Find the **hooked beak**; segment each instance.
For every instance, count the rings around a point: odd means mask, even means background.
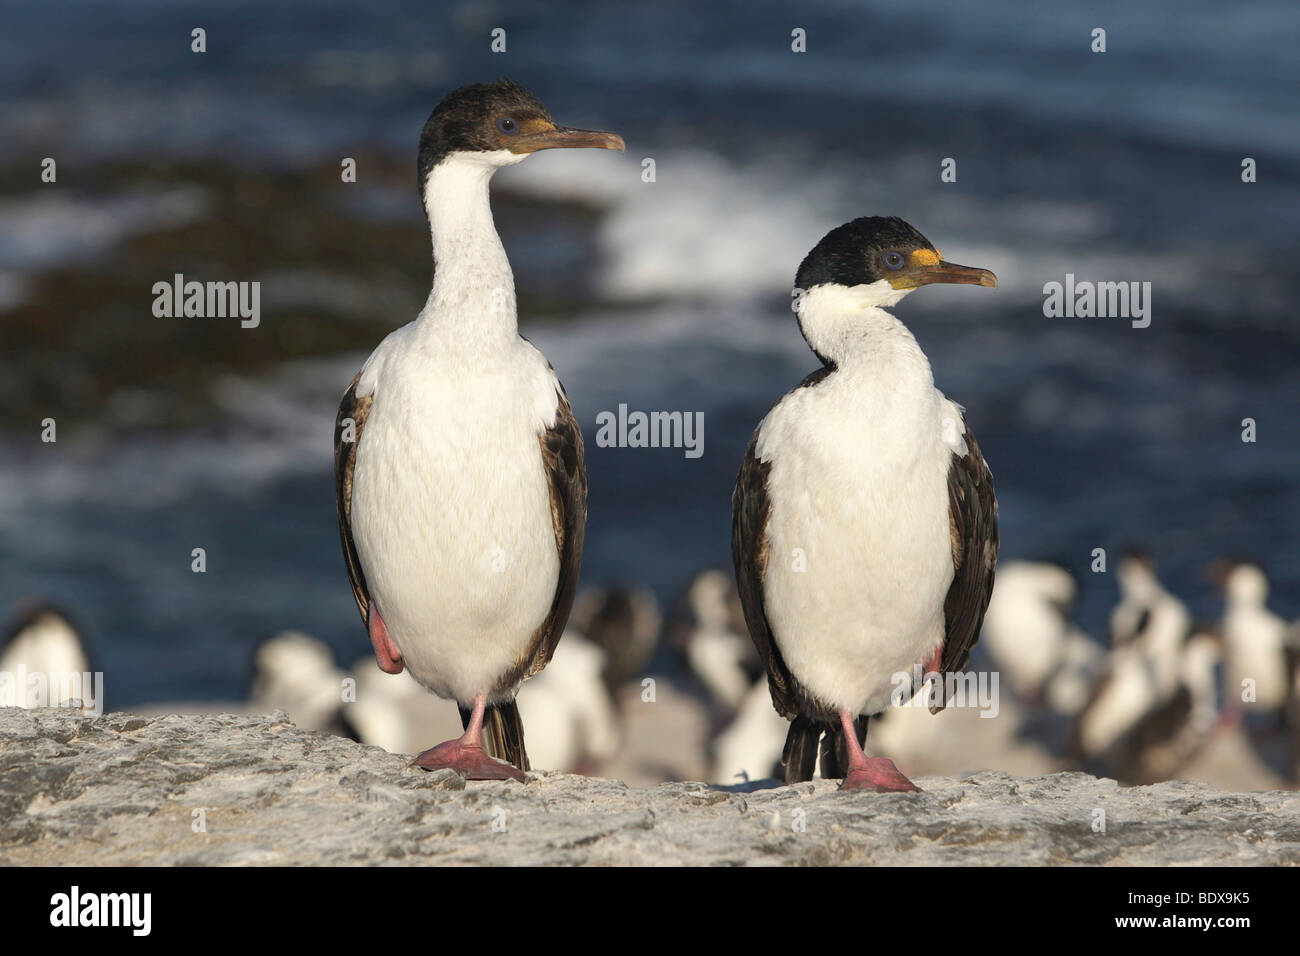
[[[908,290],[935,283],[976,285],[986,287],[998,287],[997,277],[990,270],[956,264],[944,261],[934,252],[927,250],[918,250],[912,254],[903,270],[889,279],[891,285],[897,290]]]
[[[553,128],[519,135],[510,145],[511,151],[518,153],[528,153],[551,148],[597,148],[624,151],[626,147],[621,136],[610,132],[579,129],[564,127]]]

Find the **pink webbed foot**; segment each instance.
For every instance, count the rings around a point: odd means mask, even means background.
[[[859,766],[851,769],[841,785],[839,790],[868,789],[877,792],[920,792],[920,788],[916,786],[900,772],[890,759],[882,757],[866,758],[865,766]]]
[[[391,674],[398,674],[403,670],[404,664],[401,654],[388,632],[387,626],[373,602],[369,607],[368,629],[377,664],[382,671]]]
[[[489,756],[481,746],[469,745],[458,739],[445,742],[420,754],[410,764],[429,771],[450,768],[462,774],[469,780],[500,780],[511,779],[521,782],[525,781],[525,773],[509,763]]]

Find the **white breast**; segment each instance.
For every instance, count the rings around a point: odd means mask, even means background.
[[[1147,713],[1162,701],[1158,697],[1150,661],[1141,649],[1130,645],[1121,648],[1112,654],[1110,663],[1111,671],[1106,685],[1081,718],[1079,729],[1079,741],[1084,753],[1090,757],[1102,754]]]
[[[458,350],[454,336],[428,324],[412,324],[390,335],[369,360],[358,386],[359,395],[373,392],[373,405],[358,444],[352,499],[352,531],[369,589],[413,677],[436,693],[468,704],[476,694],[490,691],[501,675],[518,661],[550,609],[560,569],[538,436],[555,421],[558,382],[539,352],[519,338],[491,352]]]
[[[737,634],[728,629],[703,626],[692,634],[686,652],[690,667],[702,680],[712,695],[729,710],[735,709],[751,685],[743,665],[748,653],[753,653],[748,637]]]
[[[953,577],[948,505],[947,477],[954,448],[965,448],[960,410],[934,389],[928,363],[908,335],[901,354],[883,356],[868,369],[842,369],[814,387],[795,389],[761,423],[756,453],[770,464],[769,560],[764,585],[766,610],[784,660],[798,681],[825,703],[856,713],[877,713],[889,703],[896,673],[908,673],[932,653],[944,638],[943,602]]]
[[[1242,708],[1243,681],[1254,680],[1255,702],[1244,704],[1246,709],[1275,709],[1282,706],[1287,697],[1288,685],[1285,652],[1286,623],[1267,608],[1248,604],[1230,603],[1224,619],[1223,631],[1226,648],[1225,673],[1225,695],[1238,709]]]
[[[601,762],[612,758],[620,748],[621,738],[616,707],[601,676],[607,659],[604,651],[577,633],[566,631],[548,668],[520,689],[518,700],[520,714],[528,731],[528,746],[530,757],[536,766],[574,772],[586,760]]]
[[[1073,598],[1074,584],[1067,571],[1051,564],[1019,561],[998,567],[997,582],[984,619],[984,645],[1016,692],[1022,696],[1041,693],[1043,684],[1060,664],[1065,652],[1069,623],[1057,607],[1058,600]]]
[[[24,674],[29,678],[38,674],[43,680],[51,682],[64,675],[81,674],[89,672],[89,664],[79,636],[62,616],[47,612],[40,614],[10,642],[0,655],[0,674],[8,674],[18,692],[11,700],[4,702],[25,706],[27,686],[17,687],[17,675]],[[50,704],[59,703],[54,694],[50,694]]]

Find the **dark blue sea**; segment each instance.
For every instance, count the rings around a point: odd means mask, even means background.
[[[926,288],[897,307],[931,358],[938,386],[962,405],[997,479],[1004,558],[1055,558],[1082,576],[1080,622],[1098,636],[1116,596],[1113,574],[1091,573],[1092,550],[1140,545],[1154,554],[1167,585],[1207,619],[1220,611],[1205,565],[1221,555],[1254,555],[1271,575],[1276,610],[1300,616],[1300,108],[1300,6],[1293,2],[874,3],[406,3],[116,2],[0,4],[0,141],[10,179],[0,194],[0,310],[16,309],[43,270],[100,268],[134,235],[191,217],[222,215],[203,185],[161,179],[154,190],[79,192],[78,177],[109,163],[218,162],[252,174],[337,167],[342,156],[384,157],[411,170],[401,188],[356,186],[357,220],[418,224],[414,147],[425,116],[450,88],[507,75],[537,92],[560,123],[620,131],[628,154],[546,152],[498,175],[494,188],[541,211],[503,235],[520,292],[578,304],[521,313],[521,330],[550,357],[586,430],[591,505],[583,583],[646,582],[668,601],[699,567],[729,563],[729,492],[751,431],[773,401],[815,367],[788,306],[797,263],[828,229],[859,215],[902,215],[954,260],[996,271],[999,289]],[[366,353],[349,348],[221,375],[204,392],[202,416],[133,415],[153,394],[125,379],[92,413],[61,422],[56,444],[41,443],[39,419],[5,418],[0,444],[0,611],[37,596],[69,606],[93,638],[111,707],[243,696],[254,645],[283,628],[324,638],[345,665],[367,652],[337,544],[330,441],[337,399]],[[596,415],[618,408],[704,412],[704,452],[595,447]],[[1042,286],[1066,278],[1151,283],[1151,325],[1138,329],[1125,318],[1045,318]],[[232,275],[263,280],[265,298],[320,300],[320,323],[385,291],[322,269]],[[104,315],[106,337],[128,342],[154,319],[147,289]],[[41,158],[59,158],[59,193],[41,192]],[[415,316],[405,305],[374,326],[373,343]],[[547,207],[577,202],[593,213],[548,222]],[[207,53],[190,52],[193,28],[206,29]],[[206,549],[207,573],[190,572],[194,547]],[[490,52],[494,28],[506,30],[506,53]],[[1096,27],[1106,29],[1106,53],[1090,51]],[[806,53],[791,51],[793,29],[806,30]],[[1242,182],[1243,159],[1255,159],[1257,182]],[[956,160],[956,182],[940,181],[946,158]],[[1241,441],[1245,418],[1255,419],[1257,441]],[[94,362],[67,374],[107,376]]]

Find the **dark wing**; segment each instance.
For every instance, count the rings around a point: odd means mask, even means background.
[[[770,692],[776,711],[786,718],[798,717],[794,679],[786,666],[774,641],[764,608],[763,581],[769,557],[769,549],[766,532],[770,506],[766,485],[771,464],[758,461],[755,450],[758,436],[757,430],[749,443],[732,497],[732,553],[740,599],[749,633],[767,673]],[[816,740],[812,744],[812,760],[816,759]]]
[[[998,550],[997,505],[991,472],[983,458],[978,444],[963,417],[967,453],[963,456],[953,455],[948,476],[949,510],[954,576],[944,604],[946,635],[940,667],[943,674],[961,671],[968,664],[972,648],[978,640],[984,614],[990,599]],[[932,713],[942,709],[947,703],[946,697],[942,704],[930,705]]]
[[[561,385],[557,391],[558,402],[555,423],[540,436],[540,451],[550,490],[551,515],[559,561],[559,573],[551,610],[534,635],[528,649],[520,661],[497,685],[503,690],[540,671],[548,664],[561,637],[571,609],[578,579],[584,542],[587,513],[587,484],[582,433]]]
[[[362,373],[358,372],[345,392],[337,415],[334,437],[334,460],[337,510],[341,542],[354,596],[363,622],[368,624],[370,597],[351,531],[351,503],[353,479],[357,450],[373,399],[370,395],[359,399],[355,392]]]

